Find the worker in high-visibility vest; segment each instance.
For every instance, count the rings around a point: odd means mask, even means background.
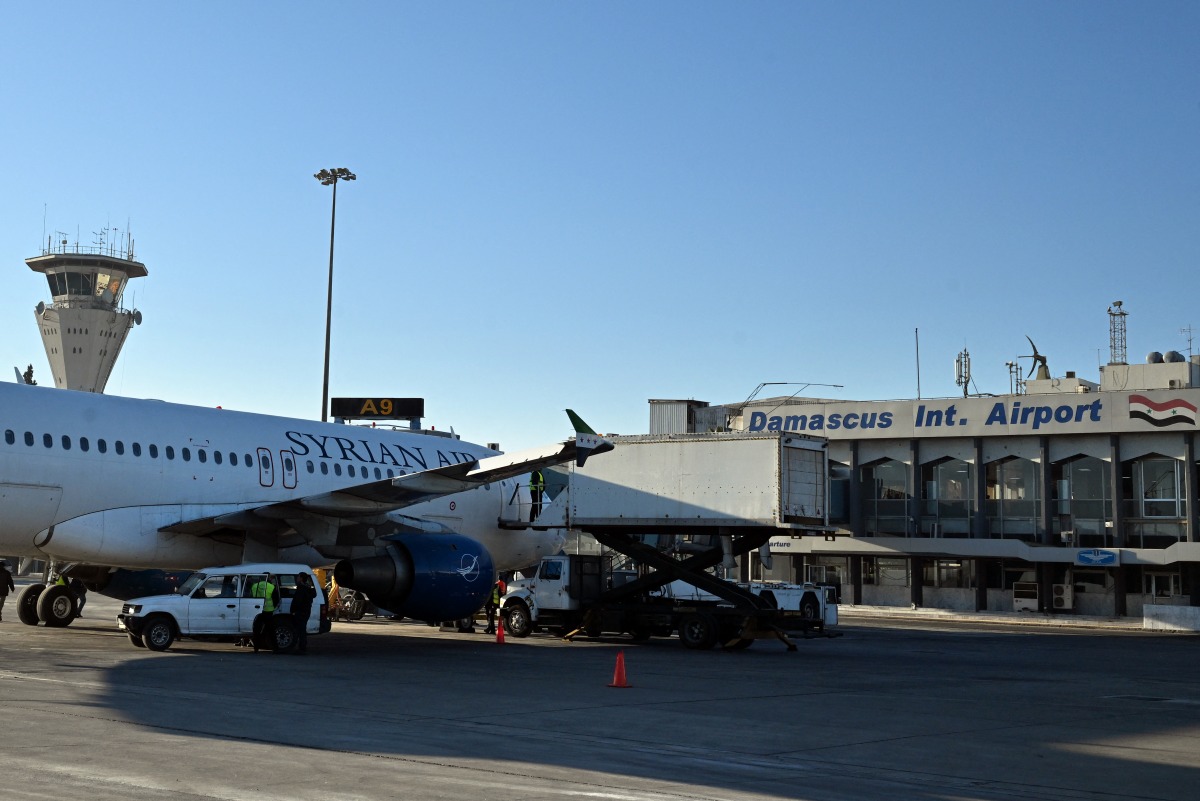
[[[251,584],[250,597],[263,599],[263,610],[255,617],[253,624],[251,642],[255,652],[267,647],[274,632],[272,621],[273,615],[279,601],[279,593],[277,587],[271,580],[270,574],[266,574],[263,578]]]
[[[545,486],[544,478],[540,470],[535,470],[530,475],[529,485],[531,500],[531,509],[530,522],[535,522],[541,511],[542,503],[542,497]]]

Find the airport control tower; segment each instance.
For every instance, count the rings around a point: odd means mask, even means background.
[[[49,238],[41,255],[25,259],[30,269],[45,274],[52,294],[52,304],[37,303],[36,316],[56,387],[98,393],[103,392],[129,331],[142,320],[140,312],[123,308],[121,302],[128,280],[148,275],[145,265],[134,260],[132,239],[127,236],[124,243],[110,242],[104,233],[94,246],[69,245],[65,237],[57,233]]]

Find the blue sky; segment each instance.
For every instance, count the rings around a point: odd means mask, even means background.
[[[321,168],[348,166],[359,179],[338,189],[331,395],[425,396],[429,424],[514,450],[569,434],[568,405],[605,432],[646,433],[649,398],[743,399],[764,380],[845,385],[806,393],[857,400],[915,397],[914,329],[920,328],[922,396],[955,396],[954,355],[968,347],[979,392],[1008,391],[1007,361],[1027,352],[1030,335],[1057,377],[1070,369],[1091,380],[1108,357],[1108,304],[1125,301],[1131,362],[1152,350],[1188,350],[1181,328],[1195,326],[1200,248],[1200,5],[1189,2],[934,2],[118,3],[8,4],[0,63],[1,150],[11,167],[0,205],[0,246],[11,289],[0,298],[0,359],[51,379],[32,311],[49,290],[23,263],[55,229],[87,243],[102,226],[131,229],[149,273],[125,297],[145,314],[118,362],[109,393],[319,419],[331,195],[311,177]]]

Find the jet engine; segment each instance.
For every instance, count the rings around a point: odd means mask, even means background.
[[[334,576],[339,585],[364,592],[376,606],[396,614],[430,622],[454,620],[472,616],[482,607],[495,581],[492,557],[479,542],[459,534],[409,534],[391,537],[380,555],[341,561],[335,566]]]

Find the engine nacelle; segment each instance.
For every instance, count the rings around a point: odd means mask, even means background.
[[[482,607],[495,581],[492,557],[479,542],[459,534],[413,534],[391,538],[381,555],[341,561],[335,568],[334,576],[339,585],[364,592],[376,606],[396,614],[427,621],[444,621],[470,617]]]

